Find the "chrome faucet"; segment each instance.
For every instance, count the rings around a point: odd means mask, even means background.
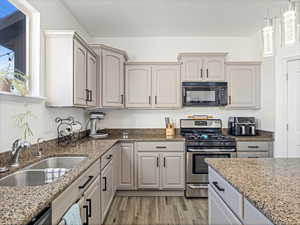
[[[42,157],[42,152],[43,148],[39,146],[42,145],[44,142],[42,138],[38,138],[37,141],[37,157],[40,158]]]
[[[32,145],[27,141],[22,141],[19,139],[17,139],[13,144],[11,154],[12,152],[11,167],[18,167],[20,166],[19,159],[20,153],[24,150],[30,147]]]

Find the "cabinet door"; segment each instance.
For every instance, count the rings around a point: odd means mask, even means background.
[[[134,148],[133,143],[122,143],[120,147],[120,152],[119,158],[120,156],[119,163],[119,172],[118,170],[119,178],[118,189],[127,190],[131,190],[135,189],[134,174],[134,158],[135,160]]]
[[[185,180],[184,177],[185,166],[184,162],[184,153],[162,153],[162,188],[165,189],[183,189]]]
[[[183,82],[196,81],[202,81],[204,77],[203,64],[203,59],[200,57],[187,57],[182,59],[182,80]]]
[[[247,65],[229,65],[226,70],[228,83],[229,87],[229,106],[227,107],[234,108],[248,108],[252,109],[255,108],[259,108],[260,89],[259,80],[260,78],[259,73],[259,66]]]
[[[87,51],[85,47],[80,43],[76,40],[74,40],[74,105],[86,106],[87,95],[87,91],[86,90],[87,84],[86,80],[87,76]]]
[[[159,153],[138,153],[138,188],[145,189],[159,189],[160,185],[159,179],[160,169],[159,170],[160,164]]]
[[[109,163],[103,170],[101,173],[101,207],[102,223],[104,220],[106,215],[113,198],[113,192],[114,194],[113,187],[113,170],[112,163]]]
[[[122,55],[106,50],[102,50],[102,81],[103,79],[102,88],[102,103],[103,107],[116,107],[118,108],[123,107],[124,103],[124,58]]]
[[[84,194],[85,205],[89,208],[87,210],[86,221],[88,221],[88,224],[95,225],[100,225],[101,223],[101,209],[100,198],[101,188],[100,181],[100,177],[99,175],[96,179],[87,190]]]
[[[96,106],[97,102],[97,60],[95,56],[88,52],[87,61],[87,88],[89,92],[89,97],[87,103],[90,106]]]
[[[131,108],[151,108],[152,104],[151,83],[152,82],[151,77],[151,66],[133,65],[127,65],[126,68],[126,107]]]
[[[225,58],[223,57],[208,57],[204,58],[204,72],[203,76],[206,81],[225,81]]]
[[[242,224],[239,220],[223,201],[212,188],[209,188],[209,198],[208,196],[209,204],[209,225],[242,225]]]
[[[180,81],[180,67],[177,65],[167,65],[165,66],[153,66],[152,68],[153,80],[153,87],[154,107],[157,108],[179,108],[181,104],[181,100],[180,89],[181,88]]]

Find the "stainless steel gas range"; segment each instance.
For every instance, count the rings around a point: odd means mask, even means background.
[[[181,135],[185,136],[186,142],[186,186],[185,197],[208,197],[208,166],[203,159],[207,158],[236,158],[236,142],[234,138],[227,136],[222,136],[222,121],[217,119],[197,120],[187,119],[183,119],[180,121],[181,125]]]

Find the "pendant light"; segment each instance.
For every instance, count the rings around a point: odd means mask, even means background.
[[[296,11],[295,2],[289,0],[289,5],[288,9],[283,15],[283,21],[284,37],[284,41],[285,45],[291,45],[295,43],[296,41]]]
[[[265,25],[263,29],[263,41],[264,47],[263,52],[264,50],[264,55],[265,57],[272,56],[274,52],[274,35],[273,37],[274,30],[273,23],[273,19],[268,15],[269,16],[265,18]]]

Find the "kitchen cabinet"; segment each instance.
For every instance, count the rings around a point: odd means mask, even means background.
[[[181,90],[180,77],[180,67],[178,63],[143,63],[131,62],[126,64],[126,80],[125,84],[126,94],[126,107],[129,108],[180,108],[181,104]]]
[[[113,183],[113,166],[112,162],[109,162],[106,166],[101,172],[101,207],[102,223],[103,223],[109,209],[109,208],[114,196]]]
[[[233,109],[260,109],[260,98],[261,98],[260,94],[261,64],[260,62],[226,62],[226,77],[228,84],[228,93],[229,101],[228,99],[229,104],[226,108]]]
[[[132,190],[136,189],[135,178],[135,173],[134,168],[135,157],[134,144],[132,143],[121,143],[120,146],[119,153],[119,157],[117,163],[118,169],[117,173],[119,177],[118,178],[117,189],[120,190]]]
[[[274,224],[259,211],[246,199],[244,199],[244,221],[243,219],[244,224],[259,225],[271,225]]]
[[[118,53],[112,51],[106,50],[102,50],[102,107],[111,107],[122,108],[124,105],[124,64],[125,60],[124,56]]]
[[[138,174],[138,188],[141,189],[168,190],[184,190],[185,174],[185,161],[184,146],[183,142],[137,142],[136,147],[138,158],[138,168],[137,166]]]
[[[200,82],[204,81],[209,82],[221,81],[225,81],[225,58],[228,53],[183,53],[179,54],[178,59],[181,63],[182,67],[182,76],[181,78],[182,82]]]
[[[131,108],[151,108],[152,106],[152,83],[151,66],[145,65],[126,65],[126,86],[125,84],[126,90],[126,107]]]
[[[181,97],[180,92],[181,94],[180,75],[180,67],[177,65],[166,65],[162,66],[153,66],[152,69],[153,80],[152,85],[153,89],[154,105],[155,108],[180,108],[181,104]]]
[[[97,55],[77,33],[73,31],[45,31],[46,41],[46,52],[47,96],[47,105],[53,107],[92,107],[96,106],[96,90],[95,81],[97,78],[97,61],[96,59]]]
[[[159,153],[150,153],[146,152],[148,153],[138,153],[138,188],[143,189],[159,189],[160,185],[160,179],[159,181],[160,175],[160,157]]]
[[[185,166],[184,155],[185,154],[181,153],[166,152],[161,154],[162,166],[162,189],[179,189],[183,188],[185,183],[183,182],[185,181],[184,176]]]
[[[101,190],[100,181],[100,174],[96,179],[85,192],[84,195],[84,200],[85,204],[83,205],[83,209],[85,212],[84,220],[82,221],[86,221],[86,224],[96,225],[100,225],[101,223],[101,213],[100,215],[101,207],[100,194]]]
[[[272,158],[273,156],[273,142],[269,141],[260,141],[262,142],[256,141],[238,141],[237,144],[237,157],[240,158]]]

